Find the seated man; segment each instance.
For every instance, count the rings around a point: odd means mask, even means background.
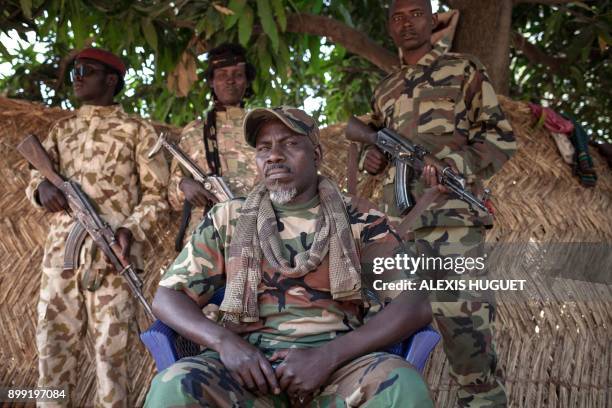
[[[256,109],[244,118],[245,141],[256,148],[256,163],[262,182],[245,198],[219,204],[211,209],[162,279],[153,304],[155,315],[185,337],[207,348],[201,355],[181,360],[156,376],[146,399],[147,407],[186,406],[324,406],[433,407],[425,384],[416,370],[398,356],[378,351],[410,335],[431,321],[431,310],[425,296],[409,292],[402,293],[380,312],[366,317],[365,282],[374,256],[393,256],[400,246],[397,236],[389,227],[384,215],[342,195],[331,181],[317,174],[322,158],[317,123],[300,109],[284,108]],[[226,286],[217,324],[200,311],[216,290]]]

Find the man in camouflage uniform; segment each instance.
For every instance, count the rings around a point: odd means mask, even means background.
[[[106,51],[91,48],[78,53],[72,75],[76,97],[85,104],[68,117],[56,123],[43,143],[59,173],[78,183],[100,215],[116,232],[116,238],[123,251],[121,256],[135,260],[138,268],[142,268],[142,243],[157,215],[167,209],[165,193],[168,177],[168,167],[162,156],[150,160],[146,155],[156,141],[155,130],[146,122],[128,116],[119,105],[113,103],[113,97],[121,90],[126,67],[118,57]],[[50,228],[44,252],[36,338],[39,358],[39,387],[67,387],[69,395],[74,396],[81,341],[87,327],[94,332],[98,406],[127,406],[127,345],[130,322],[133,316],[131,296],[127,285],[96,247],[90,237],[86,238],[79,254],[79,266],[73,270],[63,270],[66,239],[75,222],[67,212],[67,202],[61,191],[34,170],[26,194],[34,205],[52,212],[49,222]]]
[[[243,108],[244,100],[252,94],[251,83],[255,77],[255,68],[246,60],[245,51],[240,45],[225,43],[211,50],[208,57],[209,65],[205,75],[212,90],[214,105],[209,111],[205,121],[196,120],[188,124],[182,132],[179,145],[199,166],[207,172],[222,176],[235,196],[245,196],[255,184],[257,171],[254,161],[254,149],[244,142],[242,124],[245,113]],[[206,191],[201,184],[193,180],[190,174],[184,172],[176,159],[171,162],[171,174],[168,193],[171,206],[176,211],[183,209],[183,217],[180,230],[176,242],[176,249],[180,250],[200,221],[209,202],[217,202]]]
[[[446,52],[444,44],[431,45],[430,38],[437,16],[432,14],[429,0],[398,0],[392,2],[388,27],[390,34],[400,51],[401,68],[384,79],[375,90],[373,105],[375,126],[391,128],[413,142],[422,146],[465,176],[471,190],[477,194],[483,191],[482,182],[492,176],[517,149],[512,130],[501,109],[483,66],[473,57]],[[506,406],[505,388],[495,379],[500,372],[492,338],[494,308],[492,304],[480,301],[465,301],[467,294],[452,292],[432,292],[432,307],[435,319],[443,337],[445,352],[450,362],[451,375],[461,385],[458,396],[460,406],[481,407]],[[492,226],[492,219],[470,208],[465,202],[445,194],[430,205],[417,222],[415,235],[417,242],[437,251],[442,256],[482,256],[483,228]],[[395,177],[395,167],[389,164],[384,154],[375,147],[368,147],[365,152],[363,166],[371,175],[386,171],[383,190],[385,212],[399,222],[401,215],[395,203],[393,185]],[[423,196],[425,188],[436,186],[441,192],[448,193],[447,189],[438,184],[438,176],[433,166],[426,166],[420,178],[413,176],[409,183],[409,191],[416,200]]]
[[[184,336],[207,348],[201,355],[182,359],[155,377],[145,403],[149,407],[186,406],[261,407],[316,406],[433,407],[426,386],[417,372],[400,357],[382,352],[373,352],[410,335],[431,320],[427,299],[412,292],[400,294],[379,313],[366,315],[362,295],[362,278],[367,276],[374,256],[393,256],[400,242],[383,214],[356,200],[344,197],[330,180],[316,175],[322,156],[316,122],[301,110],[284,107],[272,109],[256,109],[245,117],[246,142],[255,147],[258,171],[264,180],[245,199],[235,199],[213,207],[162,279],[153,306],[157,316]],[[204,316],[200,310],[222,286],[226,292],[219,310],[219,324]],[[383,298],[392,298],[397,293],[380,293]]]

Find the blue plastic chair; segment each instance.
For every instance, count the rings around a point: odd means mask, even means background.
[[[155,361],[159,373],[180,359],[186,357],[197,355],[201,353],[200,346],[181,336],[161,321],[157,319],[151,327],[140,335],[142,341],[151,354]],[[441,338],[438,332],[430,326],[426,326],[407,339],[388,348],[384,351],[400,356],[410,363],[422,374],[429,356]],[[220,305],[224,295],[224,289],[219,289],[211,299],[209,303]]]

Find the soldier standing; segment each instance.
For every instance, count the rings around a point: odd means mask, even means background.
[[[167,209],[165,193],[168,179],[168,167],[162,156],[150,160],[146,155],[157,140],[153,126],[142,120],[130,117],[113,100],[123,87],[126,67],[119,57],[102,49],[88,48],[77,54],[71,74],[75,96],[84,104],[70,116],[57,122],[43,143],[59,173],[78,183],[100,215],[115,232],[124,259],[133,259],[138,269],[142,269],[142,241],[159,213]],[[67,212],[67,202],[62,192],[33,169],[26,193],[33,205],[51,212],[49,221],[50,229],[44,252],[36,338],[39,360],[39,387],[67,387],[70,396],[74,395],[81,342],[87,327],[92,330],[95,341],[95,356],[97,380],[97,406],[127,406],[127,346],[130,322],[133,316],[132,301],[128,286],[87,236],[80,250],[77,269],[63,270],[66,239],[75,221]]]
[[[243,107],[245,99],[252,95],[251,83],[255,77],[255,68],[247,61],[244,48],[237,44],[225,43],[211,50],[208,55],[209,65],[205,74],[213,95],[213,107],[208,111],[205,121],[197,120],[188,124],[182,132],[179,147],[203,169],[209,173],[224,177],[231,191],[238,196],[247,194],[255,183],[257,172],[254,163],[254,149],[244,142],[242,124],[245,113]],[[169,190],[169,201],[174,210],[184,209],[181,225],[175,244],[177,251],[181,249],[201,219],[207,205],[214,202],[202,185],[183,172],[178,162],[174,159],[171,164]]]
[[[473,57],[447,52],[442,44],[433,47],[430,41],[432,29],[437,19],[428,0],[398,0],[391,3],[388,26],[389,33],[400,51],[401,68],[384,79],[376,88],[373,100],[374,124],[379,127],[387,127],[422,146],[465,176],[473,192],[482,191],[482,181],[493,176],[517,149],[512,130],[501,109],[483,66]],[[494,306],[486,301],[466,301],[464,294],[445,292],[433,292],[431,300],[434,317],[443,336],[445,352],[450,362],[451,375],[460,385],[458,400],[462,407],[497,407],[507,405],[504,388],[495,377],[502,373],[497,364],[497,358],[492,338]],[[426,242],[437,250],[441,256],[477,256],[483,241],[483,229],[492,225],[492,217],[479,214],[462,201],[445,194],[429,206],[416,226],[415,238],[420,243]],[[393,195],[395,169],[377,147],[367,147],[362,166],[371,174],[387,173],[384,183],[384,210],[390,216],[401,217]],[[426,188],[436,186],[442,193],[449,191],[438,183],[438,176],[433,166],[425,166],[420,178],[413,177],[408,186],[414,198],[418,200]]]

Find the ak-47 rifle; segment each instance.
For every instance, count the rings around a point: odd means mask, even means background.
[[[377,132],[353,116],[349,119],[346,129],[346,138],[352,141],[359,142],[369,145],[374,145],[384,152],[390,155],[396,168],[395,185],[395,195],[396,203],[402,215],[412,208],[414,204],[407,190],[407,166],[411,167],[418,172],[422,171],[425,165],[432,165],[436,168],[440,183],[445,186],[460,199],[484,212],[491,212],[485,204],[490,191],[486,188],[482,200],[476,197],[466,189],[466,183],[463,177],[455,172],[449,165],[442,161],[437,159],[421,146],[411,142],[406,138],[388,128],[383,128]]]
[[[165,134],[161,133],[156,143],[147,156],[151,158],[163,147],[178,160],[179,163],[191,174],[193,179],[199,183],[220,202],[231,200],[235,197],[225,182],[221,177],[212,175],[207,175],[181,148],[167,140]]]
[[[36,170],[63,193],[67,200],[70,209],[69,213],[75,221],[68,236],[64,258],[63,270],[72,270],[77,266],[80,249],[87,234],[89,234],[97,246],[105,254],[116,270],[126,281],[131,291],[143,306],[146,313],[153,321],[155,317],[150,306],[142,293],[143,282],[138,276],[134,267],[129,262],[125,262],[120,255],[122,251],[115,238],[114,232],[107,223],[102,220],[76,182],[65,179],[55,171],[52,162],[43,146],[35,135],[29,135],[16,148]]]

